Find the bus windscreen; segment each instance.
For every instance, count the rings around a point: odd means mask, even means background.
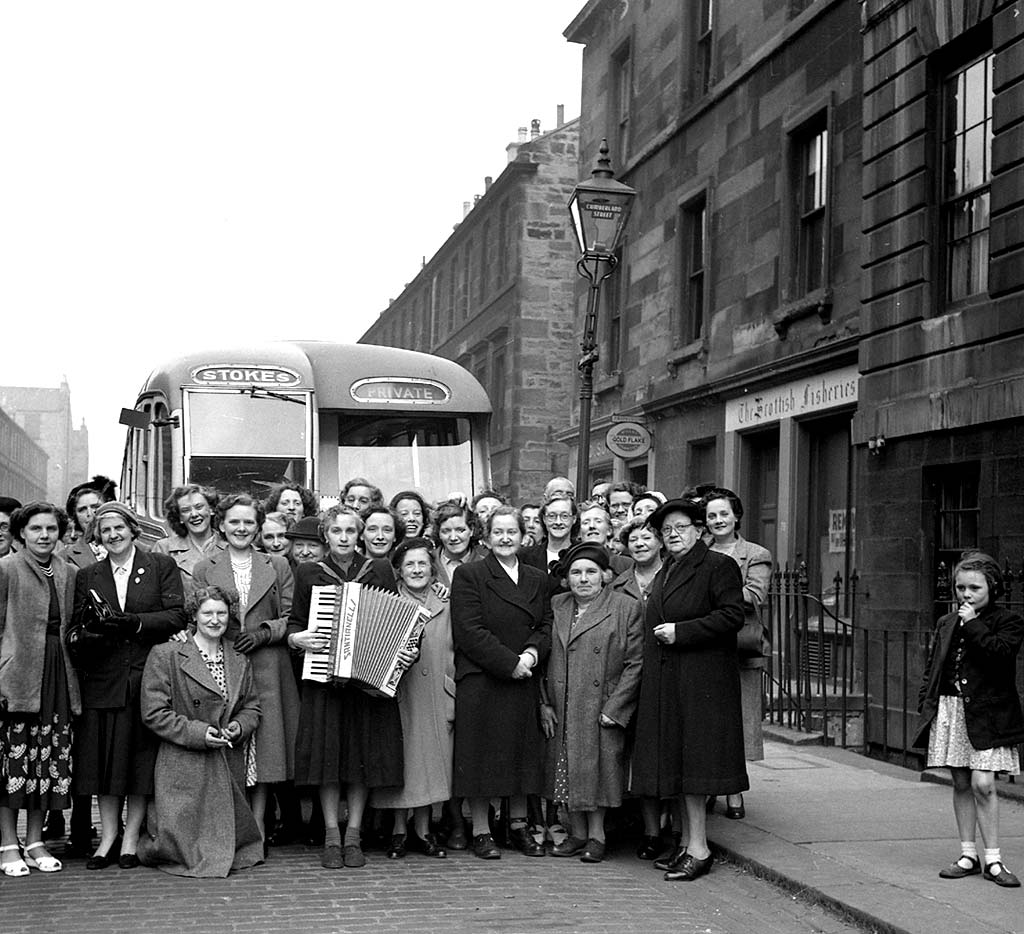
[[[339,488],[351,477],[366,476],[383,490],[393,492],[405,489],[419,490],[429,499],[440,499],[452,492],[473,490],[473,471],[470,424],[468,419],[455,417],[428,417],[409,414],[359,417],[343,416],[339,417]]]
[[[304,459],[307,451],[307,409],[302,396],[288,399],[237,392],[230,393],[188,392],[190,444],[192,455],[226,455],[232,457],[290,457]]]

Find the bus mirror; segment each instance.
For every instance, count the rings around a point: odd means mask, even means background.
[[[139,411],[134,409],[122,408],[119,420],[119,424],[135,429],[148,429],[150,422],[150,418],[148,412]]]

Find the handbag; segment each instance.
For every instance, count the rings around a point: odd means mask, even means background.
[[[95,589],[89,589],[86,603],[82,611],[82,623],[71,630],[67,637],[67,647],[73,665],[80,669],[86,669],[105,655],[107,641],[105,637],[108,623],[115,615],[107,601]]]
[[[770,648],[761,617],[761,608],[757,605],[745,605],[745,614],[744,625],[737,635],[737,652],[740,658],[761,658],[770,654]]]

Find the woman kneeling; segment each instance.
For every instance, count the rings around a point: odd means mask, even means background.
[[[229,625],[231,595],[215,585],[196,589],[187,605],[196,629],[184,643],[174,642],[154,647],[147,661],[142,686],[142,712],[145,725],[161,739],[155,767],[155,798],[148,813],[148,829],[152,837],[141,836],[138,853],[141,862],[176,875],[199,877],[226,877],[230,871],[255,866],[262,858],[262,833],[246,800],[245,743],[258,726],[260,712],[249,658],[226,648],[222,638]]]

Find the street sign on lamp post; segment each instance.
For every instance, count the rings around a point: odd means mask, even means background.
[[[593,397],[593,368],[598,359],[596,333],[601,285],[614,271],[617,264],[615,253],[628,219],[636,191],[615,179],[611,167],[608,144],[604,138],[590,180],[578,182],[568,203],[573,228],[581,255],[577,263],[577,273],[589,282],[587,306],[578,367],[581,372],[579,438],[576,490],[579,498],[585,498],[589,492],[589,457],[592,401]]]

